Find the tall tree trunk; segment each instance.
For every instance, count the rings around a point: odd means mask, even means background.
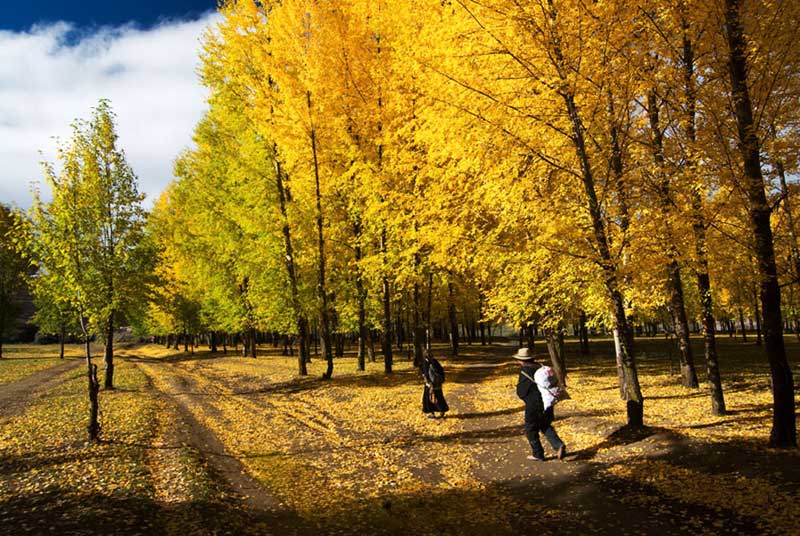
[[[756,345],[761,347],[762,343],[761,317],[758,301],[758,293],[756,289],[754,289],[753,294],[753,301],[755,314],[756,330]]]
[[[299,341],[298,364],[298,373],[302,376],[307,375],[307,363],[309,359],[308,338],[308,321],[302,311],[299,296],[290,229],[286,206],[286,193],[283,182],[283,172],[277,156],[277,148],[274,146],[274,158],[276,185],[279,199],[284,247],[284,261],[290,285],[292,309],[295,324],[298,330]]]
[[[524,328],[525,338],[525,345],[532,354],[535,352],[535,342],[536,322],[532,320],[526,324]]]
[[[457,312],[455,301],[455,292],[452,280],[452,273],[449,273],[448,286],[448,296],[449,300],[448,309],[451,352],[453,356],[457,356],[459,349],[459,330]]]
[[[104,386],[105,389],[110,390],[114,389],[113,380],[114,369],[113,356],[114,315],[113,310],[109,315],[107,322],[106,340],[104,356],[105,373]]]
[[[610,89],[607,93],[608,107],[607,105],[610,138],[612,151],[610,164],[615,178],[614,184],[616,191],[620,214],[620,228],[625,241],[630,223],[627,195],[624,185],[624,174],[621,145],[619,141],[619,129],[617,123],[613,95]],[[628,400],[628,380],[625,375],[626,365],[626,352],[631,351],[626,345],[625,341],[633,342],[633,334],[626,320],[622,326],[616,325],[612,329],[613,336],[620,397],[624,400]],[[592,194],[588,196],[591,205],[593,198],[596,205],[596,195],[594,191],[594,182],[585,149],[585,142],[582,135],[582,124],[572,95],[564,95],[567,107],[573,127],[573,132],[577,128],[581,133],[581,139],[573,137],[573,141],[579,154],[584,153],[585,158],[581,156],[581,165],[584,175],[584,189],[590,188]],[[602,240],[605,245],[605,250],[609,249],[608,238],[602,223]],[[597,226],[594,222],[595,239],[598,240]],[[557,44],[557,53],[560,64],[561,51]],[[586,170],[588,170],[590,182],[587,187]],[[592,214],[593,222],[596,217]]]
[[[485,327],[485,323],[483,320],[483,298],[482,293],[479,297],[478,325],[480,335],[481,345],[484,346],[486,345]]]
[[[99,405],[98,396],[100,385],[97,372],[97,366],[92,363],[90,343],[90,338],[87,327],[87,319],[80,314],[80,324],[85,343],[85,353],[87,366],[88,391],[90,406],[90,414],[87,429],[90,440],[94,441],[98,439],[100,431],[99,418]]]
[[[670,195],[669,177],[664,168],[663,141],[663,132],[660,125],[660,108],[655,90],[651,90],[648,95],[648,114],[651,130],[652,153],[658,176],[656,189],[658,193],[663,224],[666,228],[665,239],[667,251],[667,292],[669,297],[668,306],[673,322],[679,350],[682,386],[688,388],[698,388],[698,383],[689,336],[689,330],[685,307],[680,267],[678,261],[678,254],[672,230],[672,201]]]
[[[373,330],[367,328],[366,332],[367,336],[367,356],[370,362],[372,363],[376,362],[375,349]]]
[[[390,284],[387,273],[386,259],[387,255],[387,237],[386,228],[381,229],[381,241],[380,243],[383,267],[383,272],[381,280],[382,286],[383,324],[382,350],[384,357],[384,370],[387,374],[392,373],[393,367],[392,333]]]
[[[428,276],[428,286],[427,303],[425,319],[425,348],[429,351],[431,348],[433,334],[432,331],[432,297],[433,275],[432,271],[429,271]]]
[[[761,170],[757,129],[753,119],[752,107],[747,84],[747,44],[741,20],[740,0],[725,0],[725,31],[729,47],[729,65],[732,98],[738,127],[739,146],[744,164],[744,180],[747,190],[748,208],[754,241],[760,284],[760,295],[763,315],[765,348],[771,371],[774,404],[773,421],[769,445],[775,447],[797,447],[797,436],[793,377],[786,355],[782,331],[781,304],[772,232],[770,224],[770,208],[766,199],[764,182]]]
[[[588,355],[590,352],[588,335],[588,331],[586,323],[587,319],[586,311],[581,310],[579,314],[579,329],[580,351],[581,355]]]
[[[317,149],[317,144],[315,127],[311,126],[310,139],[312,152],[315,184],[316,210],[316,220],[318,248],[318,274],[317,293],[320,309],[320,323],[323,355],[326,361],[326,370],[323,374],[323,379],[331,379],[333,371],[333,353],[326,281],[326,262],[324,242],[322,205]],[[310,118],[312,115],[311,92],[307,91],[307,102]]]
[[[747,333],[745,321],[742,307],[739,307],[738,310],[740,326],[741,333],[743,342],[747,342]]]
[[[573,134],[572,138],[581,168],[583,184],[593,228],[593,234],[603,267],[606,288],[611,298],[614,327],[619,333],[619,355],[626,401],[628,426],[639,427],[643,426],[643,397],[641,392],[633,349],[633,343],[624,308],[624,298],[618,287],[618,276],[615,264],[607,241],[605,223],[596,194],[594,177],[585,143],[584,130],[574,98],[571,93],[563,93],[563,97],[566,109],[572,125]],[[557,63],[563,66],[563,58],[557,43],[555,53]],[[566,79],[566,74],[562,73],[562,78]],[[551,16],[555,18],[554,10]]]
[[[422,362],[424,338],[424,328],[421,327],[420,322],[420,298],[419,283],[415,281],[413,290],[414,310],[413,325],[412,330],[413,340],[414,358],[413,362],[415,367],[419,367]],[[415,256],[417,265],[419,263],[418,256]]]
[[[703,201],[699,188],[692,188],[691,196],[693,219],[693,232],[695,239],[695,251],[697,259],[697,286],[700,299],[705,358],[711,398],[712,414],[720,416],[726,414],[726,409],[717,352],[715,335],[716,323],[713,313],[713,299],[711,294],[706,235],[706,223],[703,211]],[[696,163],[693,156],[694,147],[696,140],[696,96],[694,66],[694,45],[689,36],[689,24],[686,16],[682,13],[684,83],[685,99],[685,128],[688,145],[686,168],[691,172],[695,170]]]
[[[59,332],[59,359],[63,359],[65,354],[65,344],[66,332],[65,334],[66,329],[64,325],[65,324],[61,324]]]
[[[564,336],[562,326],[560,326],[554,329],[550,328],[544,330],[547,347],[553,369],[560,386],[566,387],[566,368],[564,346]]]
[[[367,295],[363,281],[362,270],[360,264],[362,258],[361,239],[362,229],[360,216],[357,216],[353,226],[353,233],[356,243],[354,250],[356,269],[356,273],[355,278],[358,307],[358,343],[357,366],[359,371],[365,371],[365,364],[367,348],[366,303]]]

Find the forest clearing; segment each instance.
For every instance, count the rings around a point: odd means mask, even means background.
[[[466,347],[460,356],[442,360],[448,375],[444,388],[452,409],[445,420],[428,420],[420,410],[422,380],[410,361],[398,360],[394,374],[385,376],[377,363],[368,363],[366,372],[357,372],[353,352],[337,360],[342,374],[334,381],[320,380],[326,362],[313,358],[308,377],[297,377],[293,360],[269,346],[259,348],[257,359],[198,350],[193,355],[158,345],[132,345],[119,350],[117,389],[101,392],[101,441],[91,444],[86,437],[85,370],[77,366],[64,370],[55,347],[10,346],[0,368],[1,429],[0,434],[0,514],[5,534],[516,534],[533,525],[539,534],[796,534],[800,529],[798,452],[762,448],[769,430],[770,398],[766,366],[760,363],[755,346],[720,338],[729,414],[718,418],[709,414],[706,386],[688,392],[676,382],[675,359],[670,373],[670,340],[643,338],[637,340],[648,415],[645,429],[626,433],[624,405],[617,394],[612,342],[593,339],[591,356],[578,356],[576,343],[567,341],[569,399],[557,406],[558,429],[569,448],[567,459],[534,464],[524,458],[528,451],[522,428],[522,404],[514,394],[518,365],[509,358],[516,346],[506,344]],[[16,395],[26,404],[9,413],[6,393],[14,384],[39,375],[46,388]],[[790,351],[798,351],[800,343],[786,338]],[[54,369],[55,382],[40,375]],[[66,363],[80,365],[68,352]]]

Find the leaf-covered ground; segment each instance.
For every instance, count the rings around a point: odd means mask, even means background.
[[[591,356],[568,355],[570,400],[558,405],[556,427],[570,449],[567,461],[530,462],[522,428],[522,407],[514,392],[518,365],[509,359],[513,346],[465,347],[460,357],[442,359],[448,375],[444,391],[452,409],[445,420],[429,420],[421,412],[421,380],[406,359],[397,360],[394,375],[384,376],[380,361],[359,374],[352,357],[337,359],[334,380],[320,380],[325,363],[314,358],[307,379],[295,376],[296,361],[263,346],[257,359],[201,353],[187,354],[152,345],[126,348],[118,354],[117,390],[101,392],[102,443],[86,444],[86,378],[82,368],[65,372],[58,383],[31,397],[24,412],[0,419],[0,532],[11,534],[232,534],[512,534],[534,531],[541,534],[653,534],[683,532],[697,534],[800,534],[800,454],[767,449],[771,398],[765,361],[754,345],[719,339],[728,416],[712,417],[707,392],[678,387],[674,354],[664,339],[638,340],[647,429],[632,434],[621,427],[625,418],[608,341],[593,341]],[[799,345],[787,337],[791,359]]]

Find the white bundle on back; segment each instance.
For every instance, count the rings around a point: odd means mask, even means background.
[[[545,365],[536,370],[534,376],[534,380],[542,396],[545,411],[559,401],[561,390],[552,368]]]

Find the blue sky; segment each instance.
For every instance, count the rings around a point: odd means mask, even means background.
[[[197,73],[202,35],[216,24],[215,0],[127,1],[103,0],[49,1],[34,0],[26,2],[0,1],[0,163],[0,202],[26,207],[32,202],[31,187],[38,187],[45,198],[49,198],[40,165],[41,161],[56,162],[58,141],[67,139],[74,119],[87,118],[99,99],[109,99],[116,114],[120,144],[139,179],[140,189],[146,193],[148,207],[171,180],[173,161],[180,152],[191,145],[193,128],[207,108],[206,91],[199,82]]]
[[[217,0],[79,0],[75,1],[55,0],[24,0],[20,2],[6,1],[0,3],[0,29],[17,31],[28,30],[33,24],[45,24],[63,21],[74,23],[77,27],[112,26],[119,26],[133,21],[146,28],[166,19],[195,19],[216,8]]]

